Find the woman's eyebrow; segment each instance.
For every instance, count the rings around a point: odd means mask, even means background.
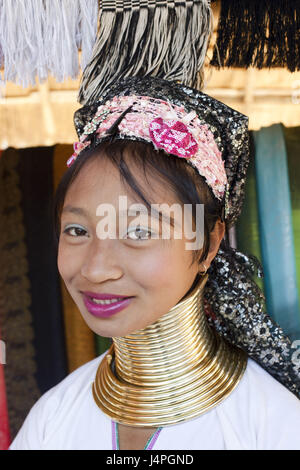
[[[62,210],[62,214],[68,212],[72,213],[86,217],[89,217],[89,213],[84,209],[83,208],[66,205]],[[154,209],[152,213],[151,214],[151,210],[149,215],[153,217],[153,216],[157,218],[158,215],[159,220],[164,219],[168,222],[174,227],[175,223],[174,219],[170,214],[170,218],[168,215],[164,214],[160,211],[159,212]],[[120,215],[126,214],[130,217],[132,216],[128,214],[129,211],[120,211]],[[148,211],[140,210],[137,212],[148,214]],[[136,217],[136,215],[131,215],[133,216],[131,217]]]
[[[88,212],[84,209],[79,207],[69,206],[71,205],[66,205],[62,210],[62,214],[68,212],[87,217],[89,216]]]
[[[175,219],[170,215],[164,214],[163,212],[159,211],[158,211],[154,208],[152,208],[152,211],[148,211],[148,210],[144,208],[141,208],[136,211],[143,214],[148,215],[153,218],[157,218],[161,221],[163,219],[167,222],[169,222],[171,226],[175,227]],[[134,217],[138,216],[136,214],[132,215],[129,214],[129,210],[123,210],[118,213],[122,216],[125,215],[129,217]]]

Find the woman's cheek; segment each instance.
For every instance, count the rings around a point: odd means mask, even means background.
[[[148,288],[169,284],[172,277],[172,258],[171,253],[167,250],[154,250],[135,257],[134,262],[131,259],[131,265],[135,272],[131,275],[136,279],[140,279],[141,284],[147,284]]]
[[[69,277],[70,278],[77,274],[80,270],[81,260],[82,256],[81,255],[81,251],[78,247],[67,244],[63,242],[60,242],[58,252],[58,257],[57,261],[58,267],[59,272],[66,283]],[[76,248],[76,253],[75,251]]]

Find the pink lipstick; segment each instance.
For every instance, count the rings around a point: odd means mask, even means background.
[[[111,316],[117,313],[127,307],[132,301],[133,297],[126,297],[121,295],[107,294],[99,294],[91,292],[82,292],[85,306],[90,313],[95,316],[99,318],[106,318]],[[103,301],[100,304],[99,301]]]

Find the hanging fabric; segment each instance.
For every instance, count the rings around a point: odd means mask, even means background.
[[[83,73],[79,93],[79,102],[84,105],[94,100],[95,96],[99,97],[105,90],[118,79],[130,76],[153,76],[171,80],[177,80],[184,84],[202,88],[202,70],[213,25],[210,0],[191,0],[187,1],[177,0],[133,0],[101,0],[100,6],[99,29],[91,60]]]
[[[5,380],[4,373],[4,369],[6,362],[6,358],[5,343],[1,338],[1,330],[0,332],[0,341],[3,341],[0,344],[0,450],[7,450],[9,446],[11,441],[10,436],[9,424],[7,403],[6,392]],[[0,293],[0,310],[1,308],[1,304],[3,301],[1,297],[1,290]]]
[[[37,400],[41,394],[35,375],[37,369],[36,352],[34,345],[35,332],[32,324],[33,320],[31,309],[32,296],[30,282],[28,274],[28,255],[25,240],[25,228],[21,204],[22,194],[20,187],[20,175],[19,171],[20,157],[19,151],[9,148],[3,152],[0,161],[0,291],[0,314],[1,334],[6,346],[6,360],[7,364],[4,369],[7,400],[11,437],[14,438],[30,409]]]
[[[6,391],[4,373],[4,366],[0,363],[0,450],[7,450],[9,446],[11,441],[10,436],[9,426],[8,413],[6,395]]]
[[[97,355],[101,355],[103,353],[108,350],[112,343],[112,342],[111,338],[106,338],[95,334],[96,346],[96,351]]]
[[[295,257],[290,192],[286,150],[283,132],[281,124],[275,124],[267,128],[263,128],[258,131],[253,132],[255,144],[256,160],[256,177],[258,189],[259,215],[260,239],[263,264],[265,275],[265,292],[268,312],[291,339],[299,339],[300,331],[300,316]]]
[[[258,260],[262,263],[262,259],[260,245],[260,239],[258,215],[258,209],[255,166],[255,153],[252,130],[250,132],[250,156],[245,189],[245,197],[242,211],[236,225],[237,243],[237,247],[239,251],[255,255]],[[255,281],[264,293],[264,278],[256,277]]]
[[[247,68],[251,66],[259,68],[284,67],[293,72],[300,69],[300,2],[296,0],[282,0],[278,1],[268,0],[222,0],[218,26],[216,42],[210,64],[217,67],[238,67]]]
[[[39,387],[42,393],[61,381],[67,374],[67,366],[61,296],[53,232],[52,215],[53,177],[53,155],[54,147],[34,147],[36,148],[19,149],[20,157],[19,167],[20,185],[22,196],[21,204],[25,229],[25,238],[28,256],[28,276],[30,281],[32,298],[31,309],[35,334],[34,343],[36,352],[37,370],[36,374]]]
[[[12,0],[0,0],[0,68],[4,65],[4,82],[11,81],[25,87],[36,84],[36,79],[42,82],[51,74],[59,82],[69,78],[76,79],[79,73],[79,48],[81,52],[81,59],[80,63],[82,70],[90,59],[97,31],[98,0]]]
[[[287,152],[288,164],[288,168],[292,209],[293,228],[295,257],[297,277],[298,294],[300,297],[300,127],[287,127],[283,126],[283,130]]]

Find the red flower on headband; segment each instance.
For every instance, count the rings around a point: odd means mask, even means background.
[[[183,122],[172,120],[167,120],[165,121],[161,118],[156,118],[150,122],[149,129],[150,137],[156,147],[164,150],[168,153],[176,155],[182,158],[190,158],[197,152],[198,144],[191,133]]]

